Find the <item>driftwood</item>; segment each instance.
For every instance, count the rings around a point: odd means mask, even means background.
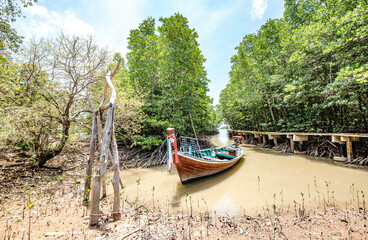
[[[106,197],[106,190],[105,177],[108,159],[111,159],[113,167],[114,173],[112,181],[114,192],[113,217],[115,221],[121,218],[120,209],[120,194],[119,183],[121,184],[119,165],[119,161],[118,150],[115,137],[114,126],[115,101],[116,93],[111,80],[115,74],[121,62],[119,62],[112,73],[108,72],[106,76],[106,84],[103,93],[101,102],[98,109],[95,110],[88,94],[87,95],[90,105],[93,110],[93,122],[90,146],[90,153],[86,171],[86,177],[84,193],[84,202],[88,204],[89,198],[89,194],[91,187],[92,166],[95,158],[97,145],[98,143],[99,155],[99,162],[98,160],[99,167],[94,176],[92,176],[93,182],[93,187],[91,191],[91,201],[90,226],[96,225],[100,214],[99,205],[101,194],[101,183],[102,181],[103,193],[102,197]],[[102,131],[101,114],[107,110],[107,114],[104,128]],[[106,105],[104,105],[108,87],[110,88],[111,92],[110,102]]]

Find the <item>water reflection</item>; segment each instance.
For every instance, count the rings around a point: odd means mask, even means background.
[[[280,209],[293,211],[294,201],[301,204],[302,200],[301,194],[303,192],[307,208],[321,206],[323,201],[342,207],[349,205],[357,206],[356,190],[368,192],[368,173],[367,169],[351,168],[341,165],[334,165],[330,159],[319,159],[303,156],[287,155],[253,146],[243,145],[245,155],[241,161],[229,170],[218,174],[197,180],[185,185],[181,184],[176,172],[168,173],[165,166],[147,169],[137,169],[125,170],[120,173],[125,186],[124,193],[132,202],[136,197],[138,188],[139,201],[147,206],[152,205],[152,190],[155,185],[154,200],[162,206],[168,206],[178,212],[186,211],[187,206],[192,208],[195,212],[208,210],[222,215],[239,213],[256,214],[272,209],[273,203]],[[226,145],[229,141],[226,129],[222,129],[218,135],[213,137],[212,141],[218,145]],[[138,187],[136,183],[137,179],[141,179]],[[108,190],[112,195],[112,189]],[[185,197],[187,192],[189,196]],[[354,193],[352,187],[354,185]]]
[[[215,143],[220,146],[227,145],[229,141],[229,135],[227,129],[219,129],[219,135],[218,133],[217,138]]]

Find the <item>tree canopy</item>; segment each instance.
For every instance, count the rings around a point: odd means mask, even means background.
[[[23,50],[18,63],[8,63],[2,70],[0,85],[1,92],[0,105],[2,110],[1,127],[8,140],[32,149],[35,159],[41,167],[49,159],[61,152],[69,138],[71,125],[80,121],[87,108],[85,98],[85,92],[88,87],[99,80],[102,71],[106,70],[106,66],[108,59],[108,50],[97,47],[91,38],[86,39],[74,36],[70,37],[62,34],[55,39],[46,39],[32,40]]]
[[[209,81],[206,76],[204,65],[205,59],[201,52],[197,41],[198,35],[196,31],[190,28],[187,18],[178,13],[168,18],[160,18],[161,25],[156,29],[156,20],[150,17],[143,21],[137,29],[131,30],[128,40],[128,47],[130,51],[127,56],[127,63],[130,83],[137,95],[141,96],[144,101],[143,110],[144,114],[143,125],[141,137],[136,140],[141,144],[145,145],[160,144],[164,131],[167,127],[175,127],[178,133],[184,135],[193,135],[192,122],[196,131],[203,132],[212,128],[215,115],[211,105],[212,101],[207,95]]]
[[[37,0],[21,0],[20,2],[16,1],[6,0],[4,1],[0,1],[0,63],[6,61],[6,55],[9,55],[9,51],[17,51],[22,43],[22,37],[18,35],[17,31],[10,25],[23,15],[22,14],[21,7],[28,7],[33,5],[33,2],[37,2]]]
[[[268,20],[256,33],[245,35],[242,42],[236,48],[237,53],[231,58],[232,68],[230,72],[230,82],[220,94],[220,106],[221,114],[232,128],[253,130],[276,131],[327,131],[331,132],[354,131],[363,132],[368,130],[368,61],[367,57],[368,49],[368,8],[367,1],[354,1],[286,0],[284,18]]]

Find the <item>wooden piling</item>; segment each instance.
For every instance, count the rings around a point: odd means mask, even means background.
[[[99,204],[101,185],[101,179],[100,175],[95,175],[92,177],[93,181],[93,187],[91,193],[91,208],[89,225],[92,226],[96,225],[98,222],[99,214],[100,216]]]
[[[350,137],[348,137],[346,142],[347,154],[348,162],[352,162],[351,161],[353,158],[353,154],[352,141]]]
[[[106,76],[106,81],[107,81],[99,108],[93,112],[97,117],[93,119],[97,126],[93,129],[94,135],[98,134],[99,154],[99,168],[97,171],[97,175],[93,176],[93,186],[91,195],[91,206],[90,221],[89,225],[92,226],[97,224],[100,213],[99,207],[101,190],[101,179],[104,187],[106,187],[104,177],[106,173],[107,163],[109,157],[112,161],[114,170],[114,176],[112,180],[114,195],[113,216],[115,221],[121,218],[120,207],[120,203],[119,184],[120,180],[119,173],[119,168],[118,151],[115,137],[114,126],[115,99],[116,93],[111,80],[120,65],[120,61],[119,61],[113,73],[109,72]],[[103,106],[107,91],[107,87],[110,86],[111,95],[109,104]],[[101,113],[107,109],[107,115],[105,125],[102,133]],[[93,145],[91,140],[91,151],[96,145],[96,141]],[[106,189],[107,188],[103,188],[103,196],[106,196]],[[111,145],[111,151],[109,150]]]
[[[120,209],[120,192],[119,187],[120,173],[119,164],[118,153],[118,149],[115,137],[114,126],[113,124],[113,129],[111,137],[112,137],[111,142],[112,153],[113,157],[112,162],[113,163],[114,175],[112,181],[114,192],[113,215],[114,220],[120,220],[121,216]]]
[[[94,114],[93,119],[92,130],[90,144],[90,153],[89,158],[87,162],[86,172],[85,181],[84,192],[84,196],[83,201],[85,205],[88,205],[88,202],[90,198],[91,183],[92,167],[95,157],[96,148],[97,130],[96,121],[96,117]]]
[[[344,154],[342,149],[341,151],[342,145],[346,144],[346,148],[348,161],[351,161],[353,158],[353,141],[359,141],[360,137],[368,138],[368,133],[314,133],[308,132],[310,133],[296,132],[265,132],[255,131],[239,130],[235,130],[229,129],[229,132],[233,134],[235,133],[242,134],[253,134],[258,140],[258,144],[267,144],[266,135],[268,135],[269,139],[274,141],[275,147],[278,142],[274,137],[276,136],[280,137],[281,136],[286,135],[289,140],[290,138],[290,146],[292,151],[296,150],[295,142],[299,142],[298,144],[302,150],[303,145],[302,145],[304,141],[308,141],[308,136],[332,136],[332,142],[337,142],[341,145],[340,150],[340,157],[336,156],[341,161],[345,158],[341,155],[345,155]],[[296,152],[300,154],[305,152]]]
[[[277,145],[278,147],[278,140],[276,139],[280,138],[280,135],[274,135],[268,134],[268,138],[271,140],[273,140],[275,148]]]
[[[290,139],[290,143],[291,151],[294,152],[295,150],[295,144],[293,139],[293,135],[287,135],[287,139],[288,137]]]
[[[347,161],[350,162],[352,161],[353,157],[353,149],[352,142],[355,141],[359,141],[359,137],[347,137],[343,136],[342,138],[341,136],[341,141],[346,142],[347,157]]]

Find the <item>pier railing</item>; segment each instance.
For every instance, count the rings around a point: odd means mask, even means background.
[[[265,144],[267,143],[267,137],[269,140],[273,140],[275,146],[279,145],[278,144],[278,139],[282,136],[286,136],[290,141],[291,150],[296,153],[299,152],[295,150],[295,142],[299,143],[300,146],[302,146],[303,142],[308,141],[309,136],[331,136],[331,142],[340,144],[340,146],[346,145],[346,149],[347,155],[346,157],[336,157],[335,161],[336,160],[347,160],[349,163],[353,158],[353,149],[352,144],[354,141],[358,141],[362,138],[368,138],[368,133],[314,133],[292,132],[263,132],[257,131],[237,130],[229,129],[228,132],[233,136],[237,135],[242,136],[246,139],[250,136],[254,135],[253,136],[258,139],[258,142]]]

